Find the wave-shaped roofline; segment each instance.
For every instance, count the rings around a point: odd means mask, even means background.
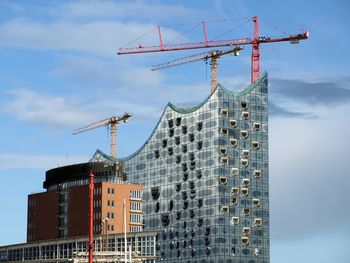
[[[105,158],[113,162],[122,161],[120,162],[126,161],[134,157],[143,150],[145,146],[146,146],[153,136],[159,125],[168,107],[172,110],[178,113],[183,114],[189,114],[194,112],[201,108],[211,97],[215,92],[213,92],[208,96],[199,104],[193,107],[189,108],[185,108],[177,107],[173,104],[169,102],[167,104],[163,111],[163,112],[153,130],[148,138],[140,147],[140,148],[133,153],[125,157],[119,158],[115,158],[102,152],[99,148],[95,153],[99,153]],[[238,91],[231,91],[227,89],[220,84],[218,84],[218,88],[222,90],[228,94],[232,96],[241,96],[246,94],[250,92],[256,88],[267,76],[267,72],[265,71],[260,79],[254,83]]]

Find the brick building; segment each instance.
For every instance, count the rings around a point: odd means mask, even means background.
[[[127,232],[138,232],[142,231],[142,194],[143,186],[134,184],[123,184],[117,181],[108,181],[108,173],[114,170],[109,166],[103,166],[98,163],[86,163],[56,168],[51,170],[46,173],[46,180],[43,186],[48,190],[45,192],[28,195],[28,209],[27,242],[60,238],[68,238],[88,235],[89,225],[89,186],[86,184],[89,172],[88,167],[93,165],[95,169],[96,182],[94,186],[94,212],[93,216],[94,222],[93,230],[95,235],[106,235],[124,232],[123,223],[123,205],[125,197],[126,209],[126,226]]]

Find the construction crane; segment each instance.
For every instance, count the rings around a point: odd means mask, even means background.
[[[254,16],[252,19],[254,26],[253,37],[251,38],[232,39],[224,40],[208,40],[206,30],[206,26],[205,22],[202,22],[204,41],[198,42],[189,43],[173,44],[164,44],[163,41],[160,26],[158,26],[159,45],[155,46],[145,46],[139,45],[138,47],[126,48],[120,48],[117,53],[118,55],[143,53],[158,52],[173,51],[194,49],[231,46],[252,45],[251,66],[251,83],[255,83],[260,77],[260,44],[264,43],[268,43],[288,41],[293,44],[299,43],[300,40],[309,39],[309,32],[305,30],[301,33],[281,38],[260,37],[259,32],[258,17]]]
[[[77,129],[73,131],[73,135],[74,135],[87,131],[100,127],[105,126],[107,126],[107,128],[110,124],[111,142],[111,156],[115,158],[116,158],[116,139],[117,125],[122,121],[127,124],[129,118],[133,115],[129,113],[125,113],[123,116],[117,117],[114,116],[106,119],[101,120],[84,127]]]
[[[157,65],[152,67],[151,70],[153,71],[162,69],[179,65],[187,63],[195,62],[196,61],[203,60],[207,61],[209,59],[212,61],[210,62],[211,68],[211,92],[214,92],[217,87],[218,83],[218,59],[222,56],[230,54],[234,54],[234,56],[238,56],[239,55],[239,51],[243,49],[239,46],[229,50],[224,51],[222,50],[213,50],[209,52],[199,54],[174,60],[169,62]]]

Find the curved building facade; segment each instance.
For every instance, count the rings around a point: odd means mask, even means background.
[[[156,245],[158,261],[167,262],[253,263],[258,262],[269,262],[269,179],[268,136],[268,86],[267,73],[258,82],[238,92],[234,93],[220,86],[201,104],[192,108],[177,108],[169,103],[148,141],[136,153],[121,160],[124,164],[128,182],[142,184],[144,188],[143,195],[143,218],[144,230],[155,230],[159,232]],[[106,159],[99,150],[91,160]]]

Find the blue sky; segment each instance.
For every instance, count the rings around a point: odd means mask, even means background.
[[[203,61],[151,73],[150,66],[173,59],[202,52],[203,50],[128,56],[116,56],[118,48],[161,24],[166,43],[191,27],[187,23],[203,21],[230,19],[226,22],[208,23],[208,38],[213,38],[241,23],[243,18],[259,15],[261,36],[281,36],[282,32],[297,33],[304,28],[310,31],[310,39],[299,44],[278,43],[261,46],[261,68],[270,75],[270,126],[271,256],[272,262],[348,262],[347,246],[350,242],[349,210],[350,188],[348,157],[350,142],[348,138],[350,105],[350,55],[348,48],[350,37],[350,25],[347,20],[350,14],[350,4],[347,0],[321,1],[238,1],[232,0],[198,1],[13,1],[0,0],[0,121],[1,125],[0,150],[0,176],[2,180],[0,196],[0,245],[26,241],[26,197],[29,193],[42,191],[42,184],[46,170],[61,165],[87,161],[97,148],[109,153],[109,139],[107,129],[101,128],[73,137],[71,131],[92,122],[128,111],[134,114],[129,123],[121,126],[118,135],[118,153],[121,157],[132,153],[140,147],[151,132],[168,101],[178,105],[192,105],[201,102],[209,93],[209,69]],[[250,46],[246,46],[239,57],[227,56],[220,59],[219,82],[232,91],[250,84]],[[248,23],[222,38],[251,37],[253,28],[252,23]],[[201,39],[200,31],[196,28],[193,33],[177,39],[181,42],[189,42]],[[149,34],[135,44],[154,43],[157,34]]]

